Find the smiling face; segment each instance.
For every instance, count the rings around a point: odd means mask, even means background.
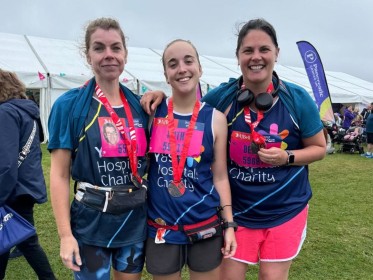
[[[119,80],[119,75],[123,72],[125,63],[126,63],[127,51],[122,40],[121,36],[117,30],[113,29],[105,30],[98,27],[92,34],[90,40],[90,44],[88,49],[87,58],[88,63],[92,66],[92,69],[95,75],[97,80],[106,81]]]
[[[106,125],[108,126],[104,126],[104,133],[105,139],[108,143],[108,144],[112,145],[116,145],[118,142],[119,138],[118,133],[114,125]]]
[[[202,74],[202,70],[199,62],[198,55],[195,49],[189,42],[181,40],[177,40],[168,45],[165,50],[163,56],[164,73],[167,81],[171,86],[173,90],[173,93],[187,94],[191,93],[195,94],[197,85]]]
[[[249,31],[243,38],[237,53],[238,60],[242,73],[245,85],[252,89],[267,87],[272,79],[272,73],[278,56],[279,50],[273,42],[270,36],[265,32],[259,29],[255,29]]]

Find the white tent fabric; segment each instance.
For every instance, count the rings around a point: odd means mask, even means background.
[[[24,36],[20,35],[10,34],[4,33],[0,33],[0,68],[10,71],[16,72],[19,77],[23,82],[27,88],[46,88],[47,86],[46,81],[40,81],[38,75],[38,71],[43,71],[43,67],[37,59]]]
[[[51,105],[57,98],[59,96],[68,89],[76,87],[84,83],[89,77],[91,75],[89,69],[83,65],[83,61],[79,56],[77,49],[72,42],[62,40],[42,38],[29,36],[25,37],[34,53],[43,67],[43,69],[39,71],[46,77],[47,82],[49,85],[45,93],[41,94],[40,103],[41,120],[46,135],[48,135],[47,129],[47,118],[44,116],[49,116]]]
[[[373,102],[373,83],[368,82],[344,73],[338,72],[325,71],[326,79],[327,77],[328,86],[331,97],[332,103],[355,104],[368,104]],[[275,70],[280,77],[280,78],[286,81],[297,84],[307,90],[313,98],[311,85],[310,84],[305,69],[294,67],[284,66],[280,64],[275,64]],[[225,68],[230,70],[233,75],[230,77],[237,77],[241,74],[236,59],[214,57],[210,56],[202,56],[216,63]],[[211,80],[209,81],[210,87],[214,87],[220,84]],[[202,60],[201,63],[203,65]]]
[[[306,70],[300,68],[277,65],[276,68],[279,74],[283,79],[293,83],[299,84],[308,91],[313,98],[312,89],[307,76]],[[329,91],[332,97],[332,102],[337,103],[361,103],[362,101],[360,96],[358,92],[352,93],[347,90],[343,88],[340,88],[330,81],[328,73],[326,71],[326,76],[327,78]]]
[[[161,56],[158,52],[148,48],[140,48],[128,47],[128,56],[127,63],[125,67],[125,70],[138,80],[138,88],[137,93],[142,94],[148,90],[156,89],[164,91],[167,95],[171,92],[171,88],[167,83],[165,78],[162,64],[161,60]]]
[[[48,138],[47,123],[51,107],[58,96],[69,89],[80,86],[93,76],[91,70],[80,52],[78,43],[74,41],[63,40],[5,33],[0,33],[0,68],[16,73],[28,89],[40,89],[40,110],[44,133]],[[125,69],[120,78],[121,82],[136,93],[141,94],[149,90],[162,90],[168,95],[172,92],[166,81],[161,60],[162,51],[145,48],[128,47],[128,57]],[[373,83],[368,82],[344,73],[325,71],[332,102],[336,103],[365,105],[373,101]],[[227,58],[204,55],[199,54],[203,72],[201,80],[203,94],[223,82],[227,82],[231,77],[236,78],[240,76],[240,70],[235,57]],[[274,69],[282,79],[302,86],[313,96],[311,87],[304,69],[277,64]],[[39,79],[38,72],[45,76],[45,79]]]
[[[371,83],[353,76],[340,72],[326,71],[326,76],[329,90],[331,95],[331,99],[333,103],[346,103],[368,104],[373,102],[373,83]],[[286,67],[289,69],[293,70],[293,72],[299,73],[304,77],[306,77],[306,82],[308,83],[307,75],[305,69],[294,67]],[[308,91],[312,94],[312,89]]]

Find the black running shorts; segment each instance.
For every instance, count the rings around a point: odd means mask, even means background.
[[[197,272],[207,272],[216,268],[221,264],[223,256],[221,250],[223,246],[223,236],[216,236],[191,244],[182,245],[176,244],[155,244],[154,239],[148,238],[146,244],[146,268],[149,273],[153,275],[166,275],[173,274],[181,270],[186,263],[190,270]]]

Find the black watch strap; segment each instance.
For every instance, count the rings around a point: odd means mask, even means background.
[[[231,227],[234,228],[234,231],[237,231],[238,226],[237,223],[232,221],[233,222],[224,222],[223,225],[223,229],[226,229]]]
[[[288,150],[284,150],[287,152],[288,156],[288,157],[286,165],[289,165],[294,163],[295,157],[293,152]]]

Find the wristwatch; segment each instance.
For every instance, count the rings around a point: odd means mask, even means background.
[[[231,227],[234,228],[234,231],[237,231],[238,226],[237,223],[232,221],[233,222],[224,222],[223,225],[223,229],[226,229]]]
[[[295,156],[292,151],[286,150],[284,151],[286,151],[288,155],[287,164],[285,165],[289,165],[294,163],[295,157]]]

